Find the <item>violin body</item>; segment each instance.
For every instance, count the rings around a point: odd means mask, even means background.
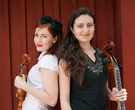
[[[26,92],[19,88],[17,90],[18,103],[18,109],[16,110],[22,110],[22,105],[25,98]]]
[[[26,92],[23,90],[19,88],[18,87],[16,95],[18,99],[18,109],[16,110],[22,110],[22,105],[25,98]],[[30,57],[26,54],[25,53],[22,57],[23,61],[24,60],[22,64],[20,65],[20,69],[19,76],[22,77],[23,69],[29,61],[30,59]],[[25,79],[27,79],[27,75],[25,75]]]
[[[120,71],[118,65],[117,60],[114,56],[110,51],[113,50],[114,46],[113,42],[112,42],[108,40],[108,41],[105,42],[102,47],[102,51],[105,55],[104,60],[103,58],[103,63],[104,61],[107,65],[107,68],[109,73],[113,73],[114,75],[115,81],[115,85],[119,92],[122,88],[122,87],[120,75]],[[118,101],[117,102],[118,105],[117,110],[126,110],[124,102]]]

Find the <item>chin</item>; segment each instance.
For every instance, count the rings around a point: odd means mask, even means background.
[[[42,52],[42,50],[38,49],[37,50],[38,52]]]

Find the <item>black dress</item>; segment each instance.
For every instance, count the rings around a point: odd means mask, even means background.
[[[83,83],[84,84],[80,87],[73,78],[71,78],[70,87],[70,103],[72,110],[107,110],[108,108],[107,91],[106,87],[106,83],[108,79],[108,71],[106,66],[102,61],[102,57],[101,59],[100,55],[102,51],[100,49],[94,48],[96,50],[95,54],[96,60],[94,63],[86,54],[87,57],[88,65],[85,71],[85,75]]]

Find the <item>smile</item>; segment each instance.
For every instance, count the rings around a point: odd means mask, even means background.
[[[37,47],[42,47],[44,45],[37,44]]]
[[[82,36],[86,37],[90,35],[88,34],[82,34]]]

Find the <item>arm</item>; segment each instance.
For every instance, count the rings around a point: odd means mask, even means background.
[[[15,86],[18,88],[20,88],[29,93],[36,98],[41,101],[51,106],[55,106],[57,102],[58,96],[58,87],[57,74],[56,72],[45,68],[41,68],[40,66],[39,70],[41,74],[42,81],[45,89],[45,91],[39,90],[31,86],[27,83],[26,82],[24,76],[23,78],[18,76],[16,77],[15,82]]]
[[[109,100],[115,101],[119,100],[120,101],[126,101],[127,99],[127,94],[126,89],[121,89],[119,92],[117,88],[113,88],[112,92],[108,87],[108,83],[107,81],[106,86]]]
[[[66,76],[63,68],[67,67],[66,66],[66,62],[62,60],[60,60],[59,67],[59,78],[60,92],[60,98],[61,110],[71,110],[70,103],[70,74],[67,75],[69,76]],[[61,68],[61,64],[62,62],[62,66]]]

